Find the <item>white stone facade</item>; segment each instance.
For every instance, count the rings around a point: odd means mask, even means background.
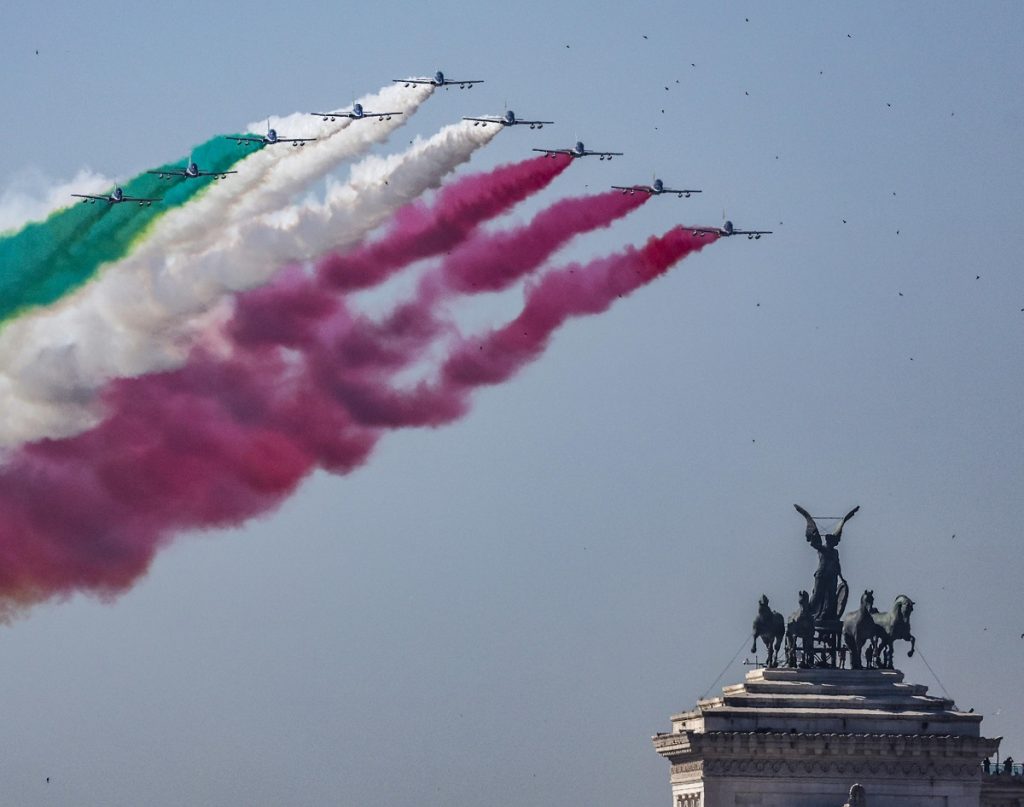
[[[928,696],[926,687],[904,683],[902,672],[889,670],[761,669],[748,673],[744,683],[724,688],[721,696],[701,701],[694,710],[673,716],[671,732],[654,736],[655,749],[671,762],[672,807],[733,807],[737,805],[761,805],[765,807],[841,807],[855,781],[864,785],[870,807],[979,807],[981,803],[981,761],[995,752],[999,740],[980,737],[981,716],[957,711],[950,700]]]

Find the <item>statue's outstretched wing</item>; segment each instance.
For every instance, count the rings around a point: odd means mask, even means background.
[[[837,543],[840,539],[843,528],[846,522],[854,516],[859,511],[859,506],[856,506],[848,513],[842,519],[833,534]]]
[[[807,541],[816,547],[821,547],[821,537],[816,524],[810,513],[799,505],[794,504],[795,509],[805,518],[807,525],[805,535]]]

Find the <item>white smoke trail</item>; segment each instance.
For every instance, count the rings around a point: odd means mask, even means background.
[[[313,258],[328,250],[352,245],[403,204],[440,184],[442,178],[495,136],[500,127],[477,128],[462,122],[446,127],[427,140],[417,140],[406,152],[386,157],[368,157],[352,168],[348,182],[330,184],[324,201],[310,200],[239,223],[203,252],[171,250],[159,263],[122,261],[59,306],[10,323],[0,334],[0,406],[5,415],[0,425],[0,447],[46,437],[68,436],[93,425],[102,414],[95,395],[107,380],[181,366],[190,349],[212,324],[225,316],[224,306],[235,292],[260,285],[286,262]]]
[[[0,193],[0,236],[17,231],[30,222],[45,218],[48,214],[72,204],[70,193],[101,193],[110,189],[114,181],[86,168],[78,171],[73,179],[57,183],[38,169],[26,169],[14,177]]]
[[[214,210],[230,209],[236,218],[272,209],[303,189],[311,177],[318,178],[331,167],[363,152],[371,145],[381,142],[405,121],[434,91],[431,85],[418,85],[409,88],[395,84],[357,100],[369,111],[403,111],[390,121],[369,119],[354,121],[344,118],[332,123],[323,121],[321,117],[300,112],[285,116],[275,116],[247,125],[246,132],[264,134],[269,123],[283,137],[317,137],[316,141],[297,149],[281,144],[257,151],[244,160],[244,169],[224,183],[212,185],[188,206],[191,216],[177,216],[184,209],[171,211],[155,229],[154,237],[172,240],[200,237],[209,233],[208,228],[195,227],[195,219],[206,223]],[[71,193],[104,193],[117,182],[86,168],[80,170],[72,180],[59,183],[35,169],[27,169],[14,177],[0,193],[0,235],[8,234],[55,211],[72,205]],[[288,158],[288,171],[274,169],[284,158]],[[344,137],[337,136],[353,123],[358,124]]]
[[[433,87],[391,85],[359,100],[366,109],[401,110],[404,114],[379,122],[368,119],[325,123],[319,117],[304,113],[268,119],[281,137],[318,137],[298,148],[285,143],[267,146],[237,164],[238,173],[208,187],[204,193],[183,206],[170,211],[155,222],[151,231],[128,260],[149,265],[155,272],[168,251],[177,256],[206,249],[224,238],[225,229],[286,204],[330,169],[365,152],[370,146],[384,141],[397,128],[431,95]],[[259,134],[266,133],[267,120],[247,126],[248,131]]]
[[[334,167],[382,141],[409,117],[431,94],[434,87],[389,85],[376,94],[358,99],[368,111],[404,111],[390,121],[359,120],[324,123],[321,118],[301,112],[268,120],[282,137],[318,137],[300,148],[281,143],[258,150],[238,163],[239,173],[207,187],[204,193],[159,218],[131,255],[101,270],[104,275],[133,275],[135,283],[109,283],[99,290],[90,286],[49,308],[35,311],[7,325],[0,334],[0,400],[21,399],[2,434],[25,435],[25,439],[73,433],[91,424],[92,378],[101,377],[103,365],[95,365],[82,346],[73,346],[69,335],[86,333],[98,350],[128,349],[117,326],[118,315],[130,310],[131,289],[145,287],[147,273],[174,309],[174,287],[184,280],[178,274],[188,272],[191,258],[213,248],[215,243],[238,239],[233,226],[279,208]],[[26,354],[25,338],[40,338],[40,354],[50,358],[40,366],[21,360]],[[81,176],[85,192],[107,188],[111,181],[90,174]],[[68,189],[63,187],[48,196],[60,206]],[[256,134],[266,132],[267,120],[246,127]],[[127,357],[128,366],[145,367],[145,359]],[[118,310],[107,313],[111,300],[127,300]],[[52,383],[57,370],[67,375],[63,383]],[[113,330],[103,330],[103,322],[111,323]],[[41,206],[26,209],[29,216]],[[0,435],[0,446],[9,442]],[[16,206],[11,204],[14,222]],[[10,442],[21,442],[15,435]]]

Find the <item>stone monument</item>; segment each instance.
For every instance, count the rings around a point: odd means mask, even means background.
[[[884,614],[874,607],[873,590],[864,590],[859,608],[843,616],[849,588],[842,574],[838,548],[843,527],[860,509],[853,508],[823,540],[811,513],[797,506],[807,523],[806,539],[820,556],[811,594],[800,592],[799,607],[786,626],[785,666],[768,666],[747,672],[744,682],[723,688],[721,696],[700,700],[694,709],[671,716],[671,731],[653,737],[655,750],[669,761],[673,807],[733,807],[738,804],[771,807],[835,807],[843,803],[865,805],[869,794],[871,807],[979,807],[982,803],[982,762],[996,752],[1000,740],[981,736],[981,715],[960,711],[950,699],[929,695],[925,686],[908,683],[893,665],[892,644],[898,638],[915,644],[908,623],[914,603],[905,595],[896,596],[892,611]],[[769,610],[767,596],[763,594],[753,634],[774,639],[778,614]]]

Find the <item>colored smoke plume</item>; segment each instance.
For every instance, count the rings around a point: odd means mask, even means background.
[[[530,159],[506,165],[489,172],[468,177],[442,190],[431,204],[412,202],[398,211],[391,226],[382,238],[345,253],[332,253],[318,261],[317,271],[326,285],[339,290],[352,290],[376,285],[393,272],[417,260],[440,254],[458,244],[479,224],[509,210],[514,205],[545,187],[567,168],[571,160]]]
[[[132,203],[109,204],[99,201],[88,205],[70,197],[65,201],[69,206],[50,214],[44,221],[29,223],[16,232],[0,237],[0,324],[28,308],[50,304],[80,287],[94,276],[103,264],[122,258],[153,223],[173,209],[186,205],[211,184],[212,178],[162,180],[154,175],[143,173],[122,184],[126,195],[162,199],[148,207]],[[193,154],[205,170],[229,170],[241,155],[222,138],[215,138],[195,148]],[[107,185],[101,195],[113,189]]]
[[[179,531],[232,525],[274,509],[315,466],[344,474],[367,460],[384,429],[449,423],[468,410],[468,393],[477,386],[504,381],[542,352],[554,330],[569,318],[603,311],[614,301],[662,274],[675,262],[711,242],[677,228],[644,244],[597,260],[548,272],[528,288],[522,313],[505,326],[482,336],[459,339],[433,379],[406,390],[394,386],[392,377],[441,332],[435,310],[445,294],[420,296],[375,324],[350,312],[340,296],[322,304],[310,295],[302,272],[286,272],[295,299],[278,324],[278,341],[291,349],[241,344],[227,359],[196,349],[189,363],[177,370],[113,382],[103,394],[110,414],[100,425],[75,437],[38,442],[15,451],[0,472],[0,593],[12,607],[84,590],[107,596],[123,590],[146,571],[157,550]]]
[[[216,244],[195,254],[169,246],[155,265],[132,256],[108,268],[101,278],[64,302],[39,315],[14,320],[0,334],[0,402],[6,414],[0,425],[0,445],[14,445],[38,438],[66,436],[99,422],[95,394],[110,379],[179,367],[224,305],[236,292],[262,285],[287,261],[311,259],[329,250],[353,245],[410,199],[440,185],[441,180],[497,134],[461,123],[445,127],[427,140],[418,140],[403,152],[385,157],[369,156],[353,167],[348,182],[329,185],[325,200],[304,200],[228,228]]]

